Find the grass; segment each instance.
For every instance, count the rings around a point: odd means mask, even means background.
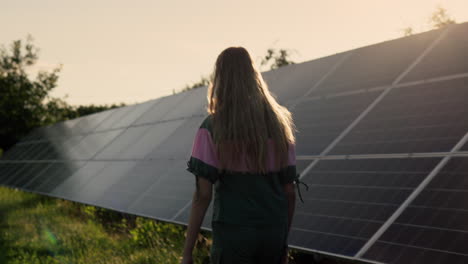
[[[127,264],[176,263],[180,263],[179,257],[183,247],[185,227],[166,223],[158,222],[154,220],[122,214],[109,210],[25,192],[0,186],[0,263],[11,264],[21,263],[42,264],[71,263],[75,264],[104,263]],[[210,241],[209,234],[200,234],[194,254],[196,264],[208,263],[208,257]]]
[[[0,186],[0,263],[6,264],[127,264],[180,263],[180,257],[185,239],[186,227],[122,213],[106,209],[73,202]],[[340,259],[321,255],[312,255],[290,249],[290,264],[312,263],[329,264],[343,263],[349,264],[358,262]],[[199,236],[194,253],[195,264],[209,264],[209,251],[211,244],[211,234],[203,230]]]

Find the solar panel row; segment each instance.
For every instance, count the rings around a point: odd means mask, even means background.
[[[290,107],[297,125],[297,169],[311,189],[303,194],[304,204],[298,203],[289,242],[292,247],[387,263],[463,263],[468,261],[468,253],[465,248],[468,218],[466,202],[468,157],[453,157],[392,223],[389,218],[404,204],[437,165],[468,131],[468,109],[464,100],[468,94],[468,37],[468,23],[370,46],[316,60],[277,69],[262,74],[281,103]],[[4,154],[0,162],[0,184],[125,212],[183,224],[187,224],[195,179],[184,169],[196,130],[204,118],[207,92],[205,87],[135,105],[114,109],[37,129]],[[385,158],[383,154],[425,153],[426,158]],[[210,229],[211,206],[203,223],[203,228]],[[364,153],[369,158],[347,159]],[[467,142],[460,151],[468,151]]]

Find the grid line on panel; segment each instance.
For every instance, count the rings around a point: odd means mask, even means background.
[[[453,152],[430,152],[408,153],[384,154],[359,154],[337,155],[322,156],[320,155],[303,155],[297,156],[297,160],[340,160],[363,159],[383,159],[406,158],[416,158],[439,157],[446,157],[444,156],[461,157],[468,156],[468,151],[457,151]]]
[[[16,186],[12,185],[15,181],[16,180],[20,179],[18,178],[14,179],[10,178],[8,179],[5,185],[13,188],[17,188],[22,190],[26,190],[30,192],[32,190],[27,189],[26,187],[34,180],[39,177],[53,165],[53,163],[50,163],[47,165],[39,171],[24,184],[21,186]],[[16,177],[18,177],[17,175]]]
[[[332,93],[324,95],[321,95],[299,99],[298,103],[302,103],[310,101],[315,101],[323,99],[339,97],[365,93],[369,92],[378,91],[384,90],[392,86],[390,85],[386,85],[384,86],[380,86],[369,88],[345,92]],[[395,84],[393,88],[409,87],[424,84],[430,84],[440,82],[447,81],[464,78],[468,77],[468,73],[462,73],[460,74],[456,74],[427,79],[423,79],[415,81],[404,82]]]
[[[356,201],[343,200],[339,199],[333,199],[315,198],[307,198],[303,200],[306,201],[317,201],[332,202],[336,202],[353,204],[360,205],[360,204],[369,205],[377,205],[382,206],[393,205],[397,205],[395,204],[386,203],[374,202]]]
[[[447,163],[450,159],[452,155],[449,155],[444,157],[430,173],[426,177],[414,190],[407,198],[399,207],[376,232],[359,251],[355,256],[360,257],[372,246],[401,214],[421,192],[439,172]],[[458,151],[468,140],[468,134],[467,132],[451,150],[452,153]]]
[[[414,81],[403,82],[396,85],[397,88],[404,87],[419,85],[424,84],[428,84],[436,82],[440,82],[452,80],[462,78],[468,77],[468,73],[462,73],[460,74],[455,74],[438,77],[433,78],[425,79]]]
[[[302,98],[306,97],[309,95],[319,87],[323,82],[325,80],[332,74],[333,74],[340,65],[354,52],[349,51],[351,52],[348,52],[339,59],[326,73],[326,74],[321,77],[319,81],[318,81],[301,97],[294,100],[290,103],[290,108],[291,110],[295,108],[297,104],[301,102]]]
[[[140,136],[145,136],[146,134],[150,132],[150,126],[173,121],[180,121],[184,120],[186,121],[192,117],[185,117],[181,118],[176,118],[176,119],[160,121],[152,123],[135,125],[136,126],[128,126],[124,128],[110,129],[113,130],[123,130],[97,152],[92,156],[90,160],[104,160],[102,159],[95,159],[97,156],[122,135],[130,128],[133,127],[139,127],[146,126],[149,128]],[[133,161],[137,161],[141,159],[124,159],[126,160]],[[174,133],[177,129],[177,128],[169,134],[168,137]],[[124,161],[121,159],[119,159],[119,161]],[[184,124],[182,122],[180,125]],[[105,131],[101,131],[99,132],[103,132]],[[149,108],[152,109],[152,107]]]
[[[317,253],[324,255],[332,256],[342,258],[349,260],[355,260],[353,261],[359,260],[357,261],[367,263],[374,264],[386,264],[381,262],[365,259],[360,259],[353,257],[352,257],[345,255],[329,252],[321,251],[323,250],[317,250],[293,245],[288,247],[295,249],[296,249],[301,251]]]
[[[107,116],[103,118],[97,123],[94,126],[88,133],[84,133],[83,135],[86,135],[94,133],[97,128],[104,122],[109,118],[110,118],[118,111],[115,111],[119,108],[114,108],[112,109],[108,109],[108,110],[96,113],[95,113],[96,115],[103,114],[107,111],[111,111],[111,112],[107,114]],[[74,126],[76,126],[80,125],[83,122],[87,121],[86,118],[86,116],[83,116],[85,117]]]
[[[467,209],[453,208],[442,208],[429,206],[415,205],[411,205],[411,207],[421,209],[435,209],[441,211],[449,211],[464,212],[468,212],[468,210]]]
[[[404,226],[409,226],[419,228],[429,229],[445,231],[450,231],[459,233],[463,233],[468,234],[468,231],[459,229],[445,228],[441,227],[437,227],[425,225],[417,225],[413,224],[405,223]],[[394,223],[394,225],[402,225],[404,224]],[[388,241],[386,241],[382,243],[391,243]],[[464,210],[462,211],[466,211],[468,210]],[[449,209],[452,210],[454,209]]]
[[[438,252],[445,253],[462,256],[468,256],[467,254],[465,254],[457,252],[443,250],[431,248],[417,246],[405,244],[393,242],[386,242],[388,241],[382,243],[388,244],[401,246],[413,248],[425,250],[434,251]],[[357,258],[360,260],[366,260],[367,262],[367,259],[365,259]]]
[[[325,218],[333,218],[338,219],[349,220],[365,222],[370,222],[379,224],[382,222],[380,221],[369,219],[357,218],[353,217],[337,216],[321,214],[308,213],[300,212],[296,213],[298,214],[312,216],[317,216]],[[294,228],[299,230],[301,228]]]
[[[385,88],[385,89],[365,110],[337,137],[320,153],[320,156],[323,156],[329,153],[333,147],[335,147],[359,122],[386,96],[399,81],[403,78],[440,42],[446,35],[452,27],[448,27],[425,49],[397,78],[396,78],[389,87]],[[314,160],[309,166],[304,169],[304,173],[300,175],[300,179],[317,164],[320,160]]]
[[[336,69],[353,53],[351,52],[346,53],[348,54],[343,55],[343,57],[336,63],[331,67],[325,75],[323,75],[321,79],[302,96],[302,98],[307,96],[319,87],[323,82],[325,80],[332,74],[336,71]],[[301,178],[310,170],[311,166],[311,164],[309,164],[300,174],[299,178]],[[293,101],[291,104],[290,109],[294,109],[301,100],[301,98],[297,98],[299,99]]]
[[[174,220],[180,215],[191,205],[192,201],[190,200],[187,204],[182,207],[171,219],[172,220]]]
[[[380,186],[372,185],[374,186],[368,185],[369,186],[361,185],[350,185],[330,184],[308,184],[309,187],[329,187],[348,188],[352,188],[371,189],[375,189],[396,190],[410,190],[414,189],[410,187],[396,187]],[[360,172],[360,174],[367,174],[365,173],[372,174],[376,172],[374,172],[369,171],[367,172]],[[402,172],[394,172],[392,173],[387,173],[390,174],[394,174],[398,175]],[[335,174],[338,174],[340,172],[334,171]],[[416,172],[412,173],[415,174],[419,174]],[[407,172],[406,172],[406,174],[412,174]]]
[[[306,229],[301,228],[291,227],[292,230],[297,230],[303,232],[311,233],[324,234],[324,235],[340,237],[347,238],[363,240],[366,240],[366,238],[353,236],[339,234],[326,232],[319,231]]]
[[[135,198],[135,200],[128,205],[127,208],[128,209],[132,208],[133,206],[139,202],[140,202],[141,199],[149,193],[153,186],[154,186],[159,183],[162,179],[162,178],[166,176],[167,175],[163,175],[159,177],[158,177],[156,181],[155,181],[150,185],[149,185],[147,189],[140,194],[140,195]],[[145,161],[147,160],[142,160]]]

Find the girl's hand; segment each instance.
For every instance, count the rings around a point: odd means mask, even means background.
[[[192,255],[189,255],[185,256],[185,254],[182,258],[181,264],[193,264],[193,259]]]

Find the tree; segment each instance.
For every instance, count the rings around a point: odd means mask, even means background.
[[[204,86],[208,86],[210,82],[210,77],[208,76],[201,76],[201,79],[199,81],[185,86],[181,91],[182,92],[192,89],[199,88]],[[174,89],[173,91],[173,95],[175,93]]]
[[[1,93],[0,102],[0,148],[7,149],[24,136],[32,129],[45,124],[47,109],[42,102],[49,97],[48,93],[57,86],[58,73],[61,69],[62,65],[54,69],[50,72],[40,71],[35,80],[30,80],[24,69],[35,64],[38,58],[37,54],[38,50],[32,44],[32,36],[28,34],[24,50],[23,52],[21,40],[13,41],[10,48],[11,53],[2,45],[0,49],[0,95]]]
[[[405,37],[408,36],[409,36],[413,35],[413,31],[414,31],[412,27],[407,27],[403,29],[403,33]]]
[[[454,24],[457,22],[449,16],[446,9],[440,6],[438,6],[434,12],[432,14],[429,20],[429,21],[432,25],[432,28],[437,29],[442,28],[449,25]]]
[[[62,65],[52,70],[52,72],[40,71],[35,80],[31,80],[25,70],[37,63],[39,50],[32,45],[33,38],[28,34],[23,51],[22,40],[13,41],[10,48],[10,52],[2,45],[0,50],[0,149],[6,150],[16,143],[19,139],[23,137],[33,129],[37,127],[43,126],[112,108],[124,106],[125,104],[106,106],[108,105],[98,106],[92,105],[75,107],[70,105],[62,99],[49,96],[49,92],[56,87]]]
[[[283,49],[279,49],[278,52],[274,49],[271,48],[267,50],[267,53],[263,58],[260,65],[262,66],[266,65],[271,62],[270,68],[271,70],[279,68],[287,65],[294,64],[296,63],[292,61],[287,58],[292,54],[289,50]]]
[[[437,6],[436,10],[433,12],[429,18],[430,29],[439,29],[452,24],[456,24],[456,21],[448,15],[448,13],[446,9],[440,6]],[[402,29],[404,37],[405,36],[409,36],[414,34],[414,28],[410,26]]]

